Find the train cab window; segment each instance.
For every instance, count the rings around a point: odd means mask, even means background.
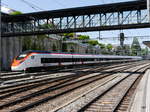
[[[34,59],[35,57],[36,56],[31,56],[31,59]]]
[[[26,54],[20,54],[16,59],[16,60],[20,60],[26,57],[28,55]]]

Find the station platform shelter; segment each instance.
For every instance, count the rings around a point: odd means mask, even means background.
[[[150,48],[150,41],[144,41],[143,44],[144,44]]]
[[[150,48],[150,41],[144,41],[143,44]],[[146,55],[148,56],[144,56],[144,58],[150,60],[150,54]]]

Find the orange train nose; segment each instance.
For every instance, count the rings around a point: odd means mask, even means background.
[[[13,66],[18,66],[21,62],[21,60],[13,60],[12,64],[10,65]]]

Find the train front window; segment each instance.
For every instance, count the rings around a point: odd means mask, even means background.
[[[26,57],[28,55],[26,54],[23,54],[19,55],[16,59],[16,60],[20,60]]]

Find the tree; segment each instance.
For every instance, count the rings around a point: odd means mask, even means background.
[[[80,40],[86,40],[90,39],[90,37],[86,35],[81,35],[77,38]]]
[[[131,47],[128,45],[124,45],[123,48],[124,55],[131,55]]]
[[[122,55],[122,46],[117,46],[115,50],[117,56],[118,55]]]
[[[145,49],[145,55],[148,55],[149,51],[147,46]]]
[[[67,52],[67,45],[68,44],[64,43],[62,45],[62,52]]]
[[[44,41],[45,37],[46,38],[48,37],[45,35],[38,35],[34,37],[32,36],[27,36],[23,38],[23,51],[28,50],[45,50]]]
[[[112,51],[113,46],[110,44],[109,43],[106,47],[110,53],[111,50]]]
[[[62,35],[66,38],[69,38],[74,37],[75,34],[73,33],[65,33]]]
[[[51,24],[45,24],[47,23],[40,25],[39,27],[42,29],[50,29],[55,27],[55,25]]]
[[[58,50],[56,49],[56,45],[54,43],[52,47],[53,51],[54,51]]]
[[[32,50],[32,40],[30,36],[26,37],[24,37],[23,40],[23,44],[22,49],[23,51],[28,50]]]
[[[86,49],[85,53],[88,53],[88,49]]]
[[[32,36],[28,36],[23,38],[23,51],[28,50],[44,50],[44,41],[43,40],[48,37],[45,35],[37,35],[37,36],[33,38]],[[10,15],[18,15],[23,13],[19,11],[13,11],[15,12],[11,12]],[[41,25],[42,28],[46,28],[50,27],[51,24],[45,24]]]
[[[73,47],[71,45],[70,52],[72,53],[76,52],[75,51]]]
[[[144,56],[148,55],[149,51],[147,47],[145,47],[145,48],[141,50],[141,55]]]
[[[133,56],[141,54],[141,47],[139,42],[137,38],[135,37],[134,37],[131,47],[132,54]]]
[[[101,49],[105,49],[106,48],[105,44],[100,43],[97,45],[99,45]]]
[[[15,12],[11,12],[10,15],[19,15],[23,13],[19,11],[13,11]]]
[[[96,40],[89,40],[88,43],[89,44],[93,46],[98,45],[98,41]]]

